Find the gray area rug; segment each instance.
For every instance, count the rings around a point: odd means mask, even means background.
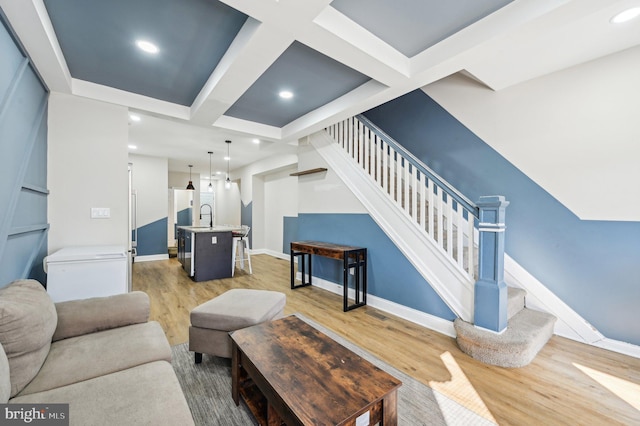
[[[173,365],[197,426],[211,425],[240,426],[257,424],[244,403],[237,407],[231,398],[231,361],[226,359],[205,355],[201,364],[195,364],[193,353],[188,351],[188,343],[172,347]],[[403,382],[398,392],[398,424],[403,426],[436,425],[494,425],[491,422],[377,358],[328,329],[297,313],[300,318],[341,344]]]

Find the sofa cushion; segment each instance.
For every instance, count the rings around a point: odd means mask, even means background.
[[[11,400],[11,403],[69,403],[69,425],[74,426],[103,425],[107,426],[118,425],[152,425],[156,426],[193,425],[193,419],[174,371],[170,364],[164,361],[158,361],[81,382],[43,392],[17,397]]]
[[[57,325],[57,317],[55,307],[53,302],[42,285],[34,280],[21,280],[13,282],[0,290],[0,343],[4,347],[10,368],[11,396],[17,395],[38,373],[48,355],[52,337]]]
[[[129,325],[148,321],[150,312],[150,303],[149,296],[140,290],[127,293],[109,296],[66,301],[55,303],[58,319],[58,324],[52,339],[54,342],[62,339]]]
[[[0,404],[7,403],[10,396],[11,390],[10,374],[9,363],[3,348],[0,343]]]
[[[157,322],[147,322],[103,331],[65,339],[52,343],[48,356],[39,373],[19,395],[24,395],[44,391],[71,384],[158,360],[171,361],[171,350],[162,328]]]

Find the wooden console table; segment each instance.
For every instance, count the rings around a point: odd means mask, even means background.
[[[301,241],[290,243],[291,289],[308,286],[311,285],[312,273],[312,268],[311,255],[317,255],[343,261],[343,311],[347,311],[362,306],[366,305],[367,283],[367,248],[355,247],[329,243],[316,241]],[[349,288],[348,281],[349,274],[352,267],[354,270],[354,277],[355,303],[349,304],[348,292]],[[295,281],[296,273],[294,261],[296,257],[300,257],[302,278],[302,283],[295,286]]]

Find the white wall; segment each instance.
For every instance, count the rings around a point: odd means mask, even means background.
[[[155,157],[130,154],[129,161],[132,165],[133,174],[132,177],[132,189],[137,190],[138,198],[137,225],[140,227],[164,218],[168,216],[168,162],[167,158]]]
[[[271,174],[264,176],[264,212],[262,224],[264,231],[264,241],[261,248],[278,253],[282,253],[283,249],[283,219],[285,216],[292,217],[296,217],[298,213],[298,178],[290,176],[290,173],[294,172],[298,169],[294,165],[293,167]]]
[[[216,203],[217,214],[224,212],[228,209],[234,209],[237,205],[238,213],[232,212],[232,216],[237,214],[237,224],[241,219],[240,201],[245,207],[252,203],[252,228],[251,232],[252,250],[264,249],[267,245],[265,218],[267,211],[265,193],[265,177],[283,170],[289,170],[297,164],[297,155],[289,154],[285,155],[276,155],[251,164],[232,173],[230,178],[239,180],[240,198],[237,204],[230,203],[225,205],[222,197],[218,196]],[[279,254],[282,250],[281,245],[277,250]],[[219,191],[215,194],[220,195]]]
[[[231,187],[232,188],[226,189],[224,185],[224,181],[220,180],[218,181],[214,181],[216,198],[216,205],[215,216],[216,225],[222,225],[226,224],[235,225],[241,225],[241,203],[240,190],[237,182],[232,182]]]
[[[194,226],[199,226],[200,222],[199,223],[198,207],[200,204],[200,189],[201,187],[200,174],[196,173],[192,173],[192,182],[195,188],[193,192],[194,220]],[[189,173],[175,172],[168,172],[168,187],[175,189],[185,189],[189,181]]]
[[[298,213],[367,213],[366,209],[343,182],[327,164],[314,148],[308,145],[301,145],[298,150],[298,170],[303,171],[323,167],[330,169],[325,172],[311,174],[298,177]]]
[[[640,68],[640,46],[542,77],[495,92],[463,76],[455,75],[424,87],[424,91],[472,131],[583,220],[601,220],[640,221],[640,191],[636,188],[640,178],[638,162],[640,155],[640,121],[637,116],[640,109],[640,80],[637,73]]]
[[[129,236],[128,225],[128,117],[127,108],[70,95],[52,92],[49,99],[48,126],[48,185],[51,193],[48,199],[48,214],[51,227],[48,239],[48,253],[66,246],[81,245],[121,245],[126,248]],[[91,219],[89,210],[93,207],[110,208],[110,219]]]

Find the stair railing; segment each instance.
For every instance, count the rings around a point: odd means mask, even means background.
[[[391,200],[404,212],[426,237],[432,240],[451,259],[452,263],[465,272],[471,280],[476,280],[477,221],[479,214],[479,208],[408,151],[363,116],[359,115],[330,126],[325,129],[345,152],[374,180]]]

